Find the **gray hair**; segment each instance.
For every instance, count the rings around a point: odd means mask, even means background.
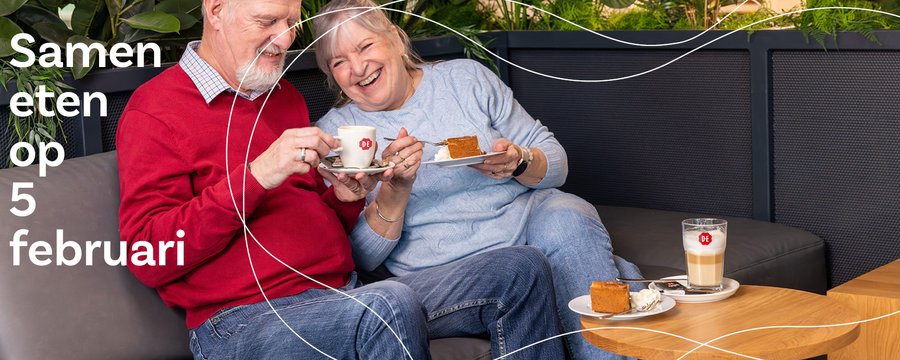
[[[365,7],[375,7],[380,6],[371,0],[332,0],[324,7],[319,10],[319,14],[323,14],[313,20],[313,29],[316,37],[322,36],[315,45],[315,51],[318,67],[326,76],[328,87],[340,94],[336,106],[340,107],[349,103],[350,99],[345,97],[335,81],[328,64],[334,56],[338,36],[341,29],[340,24],[348,20],[353,22],[370,31],[390,38],[391,32],[395,31],[399,38],[403,51],[401,55],[407,70],[412,71],[425,62],[413,51],[408,35],[392,23],[383,10],[379,9],[370,10]]]

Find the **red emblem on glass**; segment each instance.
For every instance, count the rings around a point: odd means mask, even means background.
[[[712,241],[712,237],[708,232],[704,232],[700,234],[698,239],[701,244],[704,245],[709,245]]]
[[[367,138],[362,138],[359,143],[359,147],[363,150],[367,150],[372,147],[373,143],[373,141],[371,139]]]

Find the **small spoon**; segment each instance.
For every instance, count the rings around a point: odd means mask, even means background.
[[[675,281],[670,279],[669,280],[661,279],[638,279],[622,278],[618,278],[617,276],[616,281],[623,282],[630,282],[647,283],[658,282],[662,282]]]
[[[447,145],[447,141],[446,140],[439,142],[434,142],[422,140],[418,140],[418,142],[426,143],[435,146],[443,146]],[[385,137],[382,139],[390,141],[396,141],[397,139],[395,138]]]
[[[604,319],[619,315],[631,314],[632,313],[649,311],[653,309],[658,305],[660,301],[659,299],[656,299],[650,303],[649,303],[642,307],[638,308],[632,308],[628,310],[620,312],[614,313],[605,314],[597,317],[599,319]]]

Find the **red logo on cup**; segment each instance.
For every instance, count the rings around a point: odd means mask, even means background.
[[[705,246],[705,245],[709,245],[712,241],[712,237],[708,232],[704,232],[700,234],[698,239],[701,244]]]
[[[373,143],[371,139],[367,138],[362,138],[359,143],[359,147],[363,150],[367,150],[372,147]]]

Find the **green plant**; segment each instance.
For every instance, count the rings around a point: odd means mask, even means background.
[[[538,22],[539,12],[536,11],[524,5],[503,0],[494,0],[488,4],[485,8],[491,16],[495,25],[500,29],[505,31],[522,30],[531,30],[535,29]],[[541,6],[541,1],[529,0],[524,0],[522,3],[539,7]]]
[[[5,91],[10,91],[9,84],[15,84],[17,91],[26,93],[33,98],[35,93],[40,86],[44,86],[47,92],[54,94],[49,100],[48,107],[55,108],[55,97],[67,89],[73,88],[65,83],[63,70],[53,67],[34,66],[21,69],[12,66],[8,61],[0,59],[0,83]],[[7,127],[15,130],[9,134],[13,142],[29,142],[36,150],[41,142],[47,143],[58,140],[58,134],[62,136],[62,140],[66,141],[64,133],[57,131],[62,125],[60,118],[56,115],[48,117],[41,115],[38,111],[34,111],[30,116],[20,117],[10,113],[7,119]],[[24,149],[20,149],[20,158],[25,158]],[[6,166],[11,167],[13,162],[7,158]]]
[[[307,21],[297,28],[297,35],[295,39],[294,46],[301,49],[312,43],[315,38],[312,25],[312,21]],[[303,0],[301,8],[301,20],[306,20],[319,13],[319,10],[327,4],[329,0]]]
[[[606,20],[602,14],[606,5],[600,2],[593,1],[571,0],[558,0],[544,4],[544,10],[559,17],[556,17],[542,12],[540,18],[540,28],[545,29],[572,30],[580,30],[580,28],[570,23],[571,22],[590,29],[597,29],[602,28]],[[564,21],[559,18],[567,19],[569,21]]]
[[[608,30],[654,30],[671,29],[672,25],[669,21],[669,17],[667,13],[660,8],[656,9],[649,9],[639,8],[631,11],[611,13],[607,18],[606,23],[599,29]]]
[[[804,12],[792,18],[791,21],[797,29],[801,30],[807,42],[811,37],[824,48],[826,40],[829,36],[836,42],[838,31],[857,31],[871,41],[880,44],[872,29],[900,29],[900,22],[895,18],[872,12],[847,9],[830,9]],[[880,4],[863,0],[810,0],[806,2],[807,8],[837,7],[838,6],[880,10]]]
[[[155,42],[163,49],[167,60],[176,60],[188,41],[199,38],[201,33],[199,24],[201,0],[27,0],[4,0],[0,13],[5,15],[0,21],[0,58],[12,55],[12,49],[8,48],[10,37],[21,32],[28,32],[41,42],[52,42],[62,47],[67,43],[102,43],[107,49],[117,43]],[[83,65],[79,57],[73,60],[72,74],[77,80],[91,71],[97,55],[93,54],[89,63]],[[74,6],[69,25],[60,16],[60,7]]]

